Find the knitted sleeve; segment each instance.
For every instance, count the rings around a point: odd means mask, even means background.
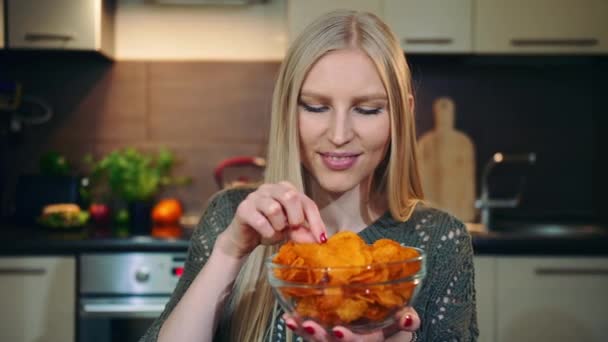
[[[232,219],[238,205],[249,191],[239,190],[228,190],[217,193],[211,200],[209,204],[191,237],[186,260],[184,270],[172,295],[164,310],[151,326],[139,342],[157,341],[158,335],[161,327],[164,322],[178,303],[208,259],[210,255],[216,239],[221,232],[228,226]]]
[[[476,341],[479,334],[477,324],[474,282],[473,253],[471,238],[463,223],[450,216],[449,215],[434,235],[435,240],[431,248],[437,248],[440,252],[436,254],[433,266],[436,272],[432,272],[434,276],[432,280],[426,307],[426,312],[422,322],[425,335],[424,341],[445,341],[450,342],[454,341],[463,342]]]

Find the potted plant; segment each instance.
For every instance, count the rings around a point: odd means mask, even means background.
[[[186,177],[171,177],[171,170],[175,163],[175,159],[173,153],[167,149],[163,148],[155,156],[143,153],[134,148],[125,148],[111,152],[100,160],[95,162],[90,154],[85,161],[92,166],[91,182],[96,185],[107,185],[111,195],[123,201],[127,205],[132,234],[148,234],[151,228],[150,212],[156,196],[162,187],[170,185],[179,185],[188,183],[190,179]]]

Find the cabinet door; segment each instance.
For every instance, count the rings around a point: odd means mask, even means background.
[[[475,38],[474,48],[476,52],[489,53],[590,53],[608,52],[608,0],[484,0],[475,2]]]
[[[472,52],[472,0],[385,0],[384,7],[384,16],[387,23],[396,33],[406,53],[411,52],[444,53]]]
[[[0,263],[0,341],[25,342],[65,342],[74,341],[75,319],[75,258],[63,257],[44,257],[12,258],[2,257]]]
[[[608,258],[539,258],[506,258],[498,258],[497,269],[497,334],[499,342],[524,341],[548,342],[573,341],[599,342],[605,341],[608,334],[608,326],[605,321],[608,316]]]
[[[4,30],[4,0],[0,0],[0,49],[4,48],[5,43]]]
[[[380,16],[382,15],[382,5],[381,0],[308,0],[304,1],[298,0],[289,0],[287,6],[287,15],[289,40],[293,41],[298,34],[309,24],[321,15],[333,10],[340,9],[346,9],[370,12]]]
[[[489,342],[494,340],[496,311],[495,307],[496,289],[495,277],[496,273],[496,257],[482,257],[476,256],[474,258],[477,313],[478,326],[480,331],[479,341]]]
[[[95,50],[98,45],[96,40],[100,39],[95,29],[100,27],[101,0],[12,0],[6,0],[8,5],[7,12],[8,48],[45,48],[79,50]]]

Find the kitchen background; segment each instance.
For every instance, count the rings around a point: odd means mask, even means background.
[[[164,196],[176,196],[184,202],[188,212],[200,213],[210,195],[219,189],[213,179],[213,169],[222,159],[237,155],[264,156],[271,96],[281,57],[288,42],[286,4],[282,1],[232,8],[219,6],[191,7],[151,6],[138,1],[118,1],[115,19],[115,61],[110,61],[96,54],[19,52],[2,54],[1,78],[22,82],[26,94],[44,99],[53,107],[55,115],[49,123],[25,128],[22,133],[11,141],[2,158],[5,165],[2,176],[4,213],[9,212],[16,178],[20,173],[37,172],[39,156],[51,150],[60,151],[82,171],[82,157],[88,153],[100,156],[115,149],[130,146],[153,152],[164,146],[175,152],[180,162],[174,173],[192,176],[192,185],[165,190]],[[498,211],[498,215],[531,219],[598,221],[606,217],[600,203],[605,183],[603,159],[605,108],[600,100],[606,92],[606,59],[593,56],[520,56],[453,54],[445,55],[412,53],[408,58],[413,71],[417,102],[416,117],[419,136],[433,125],[432,102],[437,97],[450,96],[456,104],[456,128],[470,136],[476,147],[476,180],[479,184],[482,168],[495,152],[537,154],[537,163],[534,167],[498,168],[490,180],[493,196],[509,197],[515,194],[522,174],[526,180],[520,208]]]
[[[264,156],[272,91],[280,62],[291,39],[312,18],[333,8],[349,7],[378,13],[397,33],[412,69],[416,100],[416,124],[420,138],[434,127],[433,105],[438,97],[450,97],[455,105],[455,127],[474,141],[475,174],[476,197],[480,197],[480,179],[485,164],[497,151],[508,155],[534,152],[537,160],[534,165],[498,165],[489,179],[492,197],[508,198],[523,190],[519,207],[492,210],[495,219],[503,221],[502,230],[472,233],[480,341],[606,341],[608,297],[608,244],[606,200],[606,99],[608,72],[608,2],[601,0],[241,0],[242,5],[227,5],[234,0],[0,0],[0,63],[0,340],[25,342],[44,341],[135,341],[160,313],[183,272],[190,229],[167,230],[167,221],[134,237],[125,233],[118,212],[109,224],[107,206],[90,206],[91,223],[60,228],[12,222],[14,197],[27,193],[16,188],[20,175],[39,172],[40,159],[53,150],[65,155],[78,175],[89,171],[84,159],[89,153],[99,158],[126,146],[153,153],[167,146],[179,160],[172,174],[192,177],[192,184],[167,188],[155,198],[175,198],[183,203],[187,216],[198,218],[210,196],[220,188],[214,179],[214,168],[225,159],[236,156]],[[23,85],[23,98],[38,99],[52,107],[53,118],[39,125],[22,124],[6,101],[15,95],[14,81]],[[171,229],[183,213],[171,202],[168,206]],[[36,202],[43,197],[40,187],[33,187],[25,201]],[[196,6],[158,4],[182,1],[197,2]],[[36,106],[24,105],[22,112],[35,111]]]

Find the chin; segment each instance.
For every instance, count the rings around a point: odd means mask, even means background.
[[[326,191],[331,193],[340,194],[351,190],[356,187],[359,183],[349,175],[339,174],[334,175],[321,175],[317,180],[320,186]]]

